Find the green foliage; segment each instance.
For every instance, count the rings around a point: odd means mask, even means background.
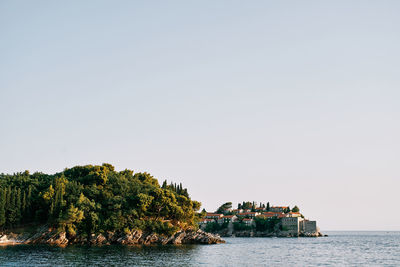
[[[275,230],[275,226],[278,225],[279,221],[279,219],[275,217],[271,218],[255,217],[256,230],[259,231],[265,231],[272,232]]]
[[[4,226],[4,225],[6,222],[6,190],[1,188],[0,189],[0,227]]]
[[[254,228],[250,225],[248,225],[242,222],[234,222],[233,225],[234,230],[237,231],[239,231],[250,230]]]
[[[250,210],[254,212],[257,207],[257,205],[255,201],[249,202],[251,201],[243,201],[243,202],[238,204],[238,209]],[[260,207],[264,206],[262,205],[264,204],[260,203]]]
[[[216,222],[209,222],[211,223],[207,223],[205,229],[203,229],[207,232],[214,233],[219,231],[228,227],[228,223],[226,222],[220,224]]]
[[[228,212],[226,211],[232,208],[232,202],[226,202],[217,209],[216,213],[224,213],[224,214]]]
[[[242,209],[252,209],[253,207],[253,203],[248,201],[247,202],[243,202],[241,206]]]
[[[169,235],[182,228],[197,228],[197,222],[202,216],[196,212],[200,209],[201,203],[190,199],[187,189],[180,185],[173,184],[167,185],[166,180],[161,188],[156,178],[147,173],[135,173],[129,169],[117,173],[111,164],[104,164],[100,166],[87,165],[74,167],[53,175],[38,173],[29,174],[27,171],[10,175],[6,174],[0,174],[0,228],[7,229],[31,223],[37,224],[48,223],[72,236],[80,233],[88,236],[92,233],[108,231],[141,230],[154,232]]]
[[[284,211],[285,214],[290,212],[291,211],[290,207],[287,207]]]
[[[301,210],[297,207],[299,206],[295,206],[292,208],[292,212],[298,212]]]

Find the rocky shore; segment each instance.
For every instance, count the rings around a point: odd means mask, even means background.
[[[190,244],[212,244],[225,243],[225,241],[218,235],[207,233],[201,230],[191,230],[179,231],[173,235],[168,237],[152,233],[146,233],[142,231],[134,231],[130,233],[108,232],[104,234],[92,234],[89,238],[80,236],[70,237],[69,238],[65,232],[59,232],[47,226],[42,226],[32,233],[21,233],[23,234],[8,233],[0,236],[0,245],[34,244],[46,244],[60,246],[65,246],[74,244],[81,245],[95,245],[95,246],[116,244],[125,245],[143,245]]]

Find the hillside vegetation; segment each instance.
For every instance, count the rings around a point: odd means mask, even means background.
[[[183,229],[196,228],[199,215],[196,211],[200,209],[200,203],[190,199],[187,190],[180,185],[172,184],[167,185],[166,180],[161,187],[157,180],[148,173],[135,173],[131,170],[117,171],[109,163],[98,166],[87,165],[74,167],[52,175],[37,172],[32,174],[27,171],[13,174],[0,174],[0,228],[4,230],[13,229],[20,226],[48,224],[53,227],[66,232],[68,236],[88,236],[93,233],[102,233],[108,231],[124,231],[141,230],[161,234],[170,235],[179,230]]]

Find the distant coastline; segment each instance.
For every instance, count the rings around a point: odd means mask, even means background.
[[[207,212],[203,209],[204,218],[200,223],[200,228],[208,232],[217,234],[224,237],[228,237],[232,236],[239,237],[317,237],[324,236],[317,226],[317,222],[312,220],[306,219],[304,215],[300,213],[300,209],[296,206],[291,209],[289,206],[270,206],[270,203],[265,204],[261,203],[258,205],[254,202],[247,201],[239,204],[237,209],[232,209],[232,202],[223,203],[215,212]]]

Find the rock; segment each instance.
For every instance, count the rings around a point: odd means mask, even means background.
[[[69,241],[66,237],[66,233],[64,232],[57,233],[51,232],[49,232],[46,239],[44,239],[45,243],[52,245],[62,246],[66,246],[67,245]]]
[[[212,244],[225,243],[225,241],[221,239],[220,235],[215,235],[205,232],[201,230],[196,230],[198,231],[190,231],[184,232],[185,235],[183,239],[181,240],[182,244],[208,244]]]
[[[102,245],[107,244],[109,243],[105,237],[105,236],[101,234],[97,235],[92,234],[90,239],[89,241],[91,245]]]
[[[175,234],[170,242],[172,244],[182,244],[182,240],[185,236],[186,235],[185,232],[181,231],[179,232],[178,232]]]
[[[213,244],[224,243],[225,241],[218,235],[207,233],[201,230],[182,230],[169,237],[159,235],[155,233],[145,233],[139,230],[128,233],[110,231],[103,234],[93,234],[87,238],[81,235],[69,236],[64,232],[60,232],[48,226],[43,226],[38,228],[36,232],[27,236],[27,233],[24,235],[9,234],[8,236],[0,236],[0,242],[5,242],[6,239],[8,244],[11,236],[15,236],[16,242],[27,244],[47,244],[59,246],[65,246],[71,244],[78,244],[82,245],[87,244],[96,246],[103,245],[117,244],[128,245],[134,245],[141,244],[145,245],[158,244]]]

